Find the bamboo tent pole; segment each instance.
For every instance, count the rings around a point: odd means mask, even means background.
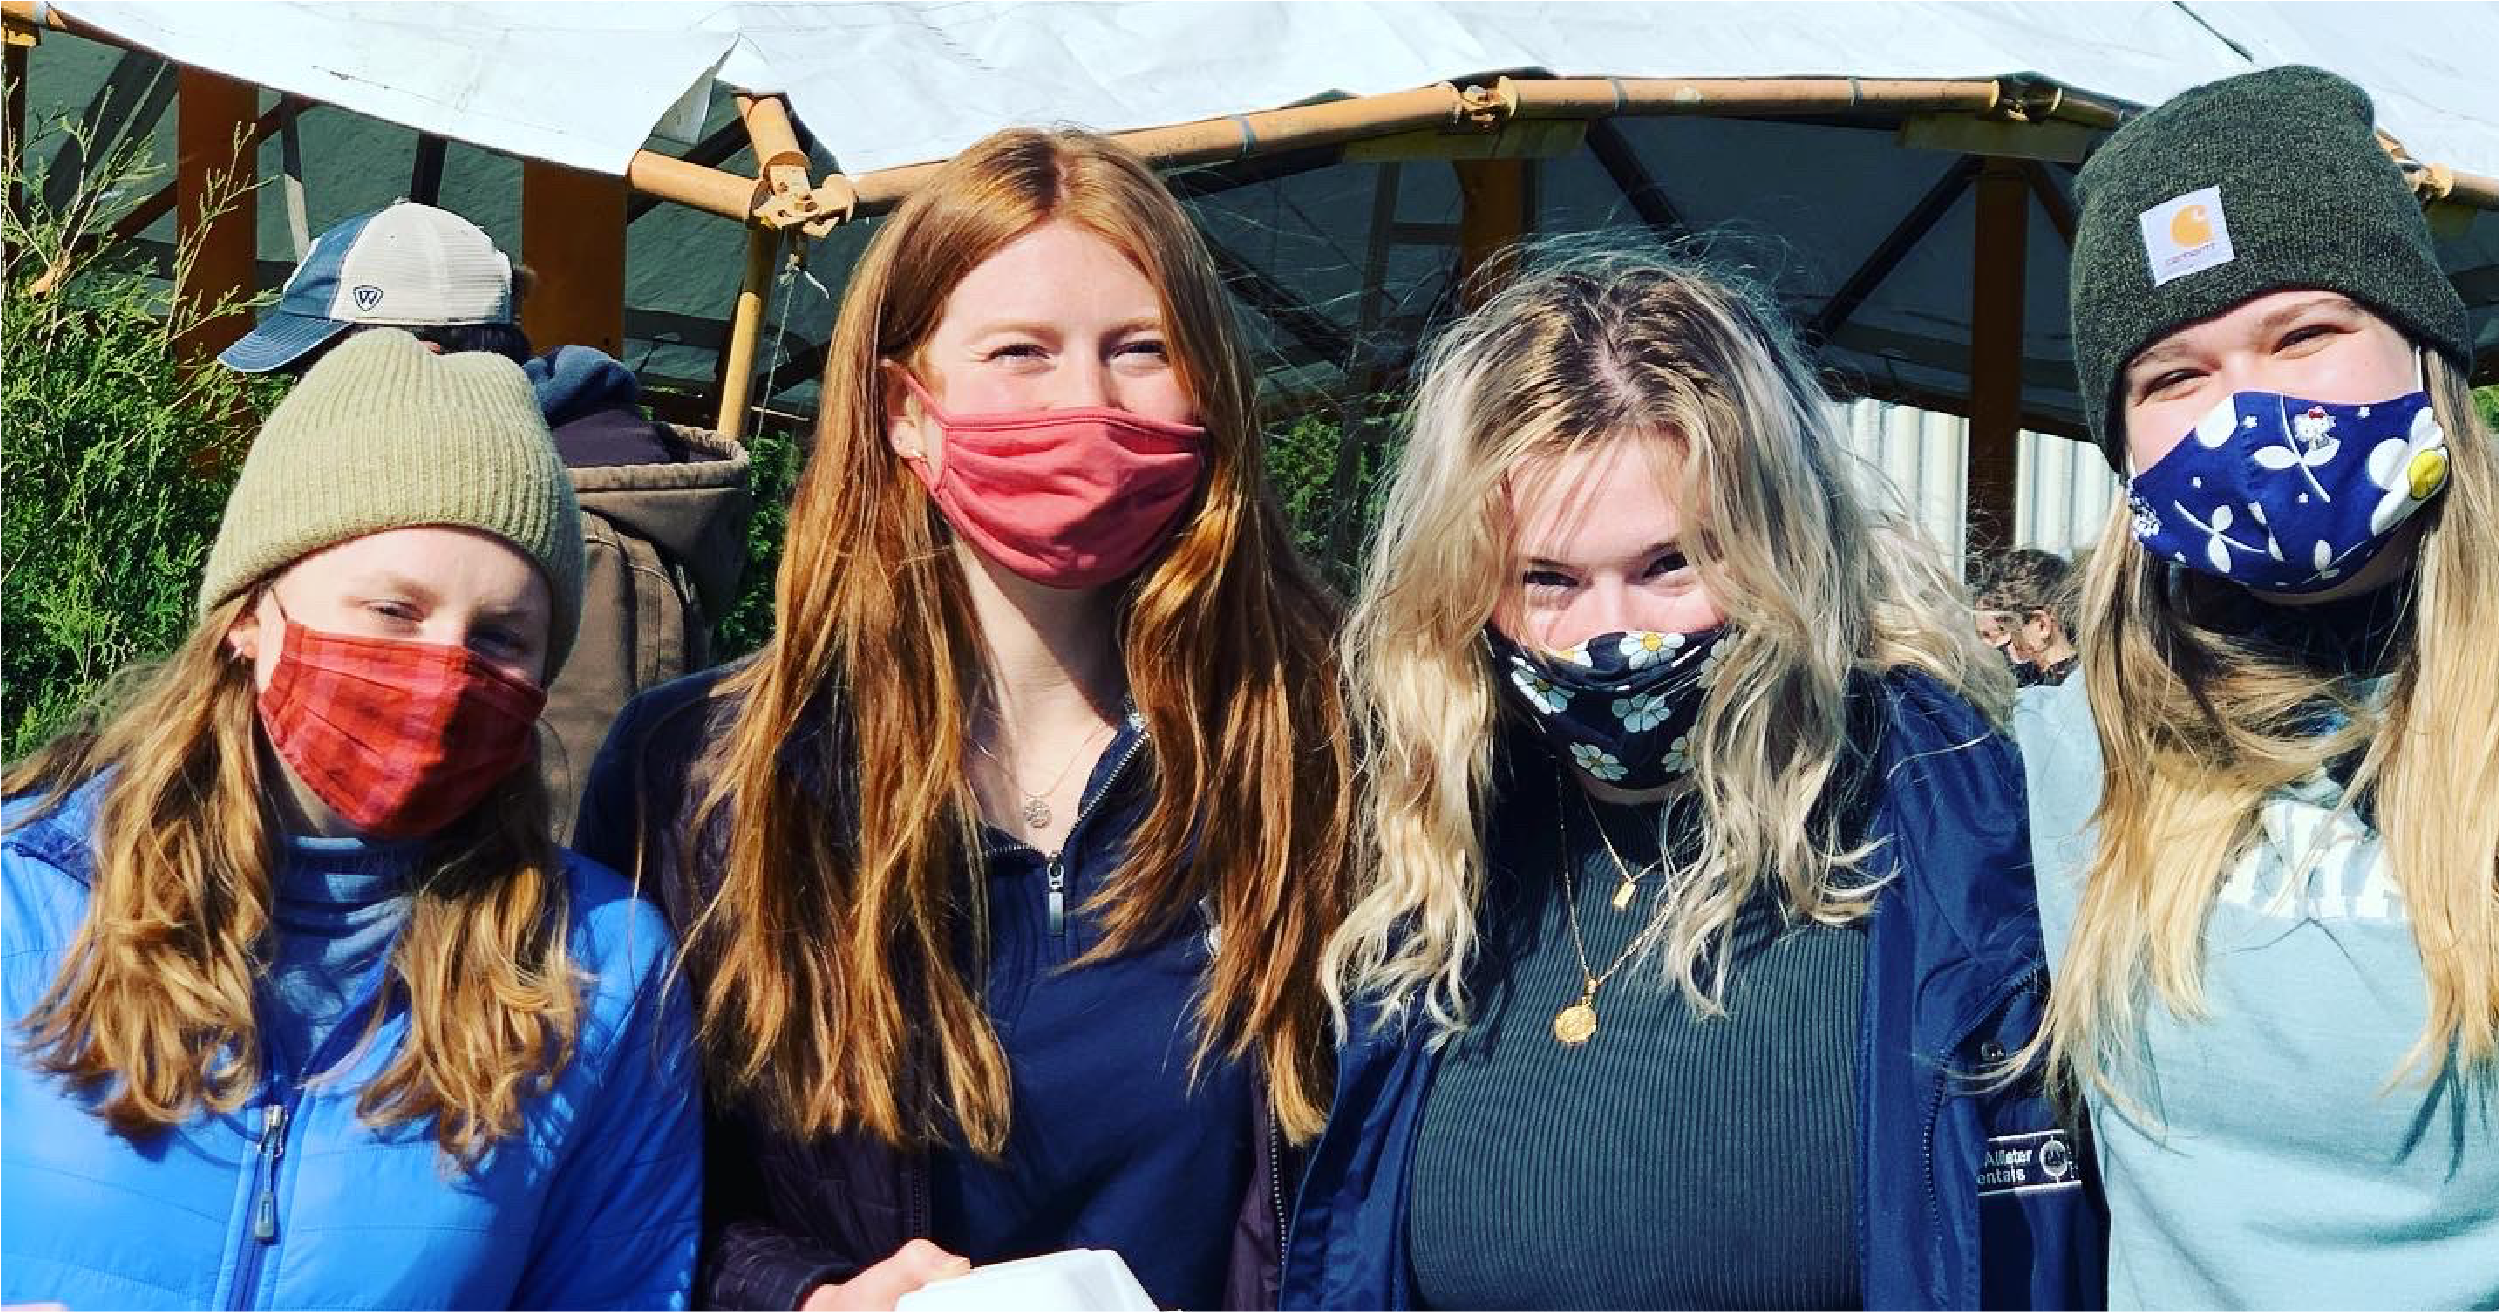
[[[778,232],[758,226],[748,228],[742,281],[733,308],[715,431],[733,439],[741,436],[752,383],[755,352],[780,236]]]

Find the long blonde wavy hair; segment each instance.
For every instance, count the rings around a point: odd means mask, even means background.
[[[92,829],[91,899],[58,975],[20,1027],[34,1064],[96,1097],[100,1116],[132,1137],[178,1126],[202,1109],[232,1111],[255,1093],[263,1075],[254,986],[269,964],[277,827],[260,743],[251,665],[228,650],[225,634],[261,593],[254,588],[211,610],[184,643],[162,662],[125,671],[83,724],[9,769],[0,785],[7,797],[40,796],[28,821],[57,810],[73,791],[107,773]],[[407,923],[388,959],[385,1002],[404,1006],[410,1021],[401,1047],[357,1096],[358,1115],[377,1129],[429,1120],[442,1153],[468,1164],[520,1128],[525,1102],[563,1069],[579,1028],[579,981],[566,951],[566,888],[549,827],[549,799],[538,770],[521,768],[460,820],[427,842]]]
[[[1248,367],[1209,251],[1179,204],[1138,157],[1090,133],[1009,130],[968,147],[885,220],[852,273],[828,352],[815,446],[793,505],[770,643],[719,690],[736,719],[706,757],[696,834],[725,833],[717,889],[685,932],[714,1087],[796,1135],[862,1130],[891,1143],[933,1143],[955,1133],[976,1153],[999,1153],[1009,1130],[1009,1071],[996,1033],[959,957],[966,924],[981,938],[979,810],[962,763],[972,709],[988,685],[988,659],[943,517],[888,441],[879,362],[916,363],[958,282],[994,253],[1044,221],[1072,223],[1121,250],[1158,290],[1169,353],[1208,433],[1203,489],[1170,543],[1125,586],[1117,621],[1129,691],[1151,734],[1155,795],[1120,867],[1093,903],[1105,933],[1089,962],[1131,951],[1211,908],[1223,933],[1196,1003],[1197,1055],[1261,1058],[1278,1123],[1295,1140],[1317,1135],[1334,1066],[1315,964],[1323,936],[1341,913],[1351,819],[1350,766],[1333,644],[1339,605],[1301,565],[1265,478]],[[785,745],[817,734],[837,799],[786,768]]]
[[[2225,876],[2257,840],[2260,804],[2348,753],[2361,752],[2341,807],[2369,802],[2421,956],[2429,999],[2426,1027],[2390,1079],[2491,1065],[2500,1006],[2500,806],[2500,465],[2463,376],[2426,351],[2425,379],[2450,450],[2451,485],[2415,517],[2422,525],[2410,582],[2411,601],[2383,697],[2366,702],[2350,681],[2297,668],[2201,623],[2194,600],[2172,584],[2174,571],[2136,542],[2124,501],[2113,508],[2086,577],[2078,643],[2104,764],[2095,846],[2039,1042],[2059,1078],[2140,1107],[2131,1083],[2144,1006],[2155,998],[2180,1017],[2203,1016],[2202,935]],[[2340,713],[2341,728],[2320,734],[2319,708]]]
[[[1838,924],[1865,914],[1871,883],[1850,877],[1868,855],[1825,798],[1844,770],[1852,677],[1906,668],[1927,671],[2001,720],[2013,695],[2010,675],[1968,622],[1968,605],[1933,543],[1861,485],[1869,472],[1843,442],[1842,419],[1765,296],[1748,284],[1666,257],[1602,254],[1571,257],[1525,274],[1429,347],[1405,445],[1345,642],[1368,789],[1362,834],[1369,878],[1354,911],[1329,943],[1324,963],[1340,1026],[1348,997],[1370,997],[1392,1014],[1416,1005],[1440,1037],[1466,1024],[1465,975],[1476,945],[1499,692],[1480,636],[1512,582],[1510,482],[1536,456],[1647,433],[1667,436],[1684,454],[1671,494],[1686,520],[1680,546],[1728,617],[1722,671],[1703,701],[1689,786],[1701,813],[1702,844],[1669,878],[1645,948],[1701,1011],[1718,1008],[1738,910],[1768,888],[1791,916]]]

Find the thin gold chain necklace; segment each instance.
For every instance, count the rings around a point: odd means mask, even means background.
[[[1572,873],[1574,862],[1568,839],[1567,810],[1559,804],[1555,809],[1557,820],[1559,865],[1566,896],[1566,922],[1584,984],[1580,999],[1557,1012],[1551,1025],[1555,1039],[1566,1047],[1579,1047],[1595,1036],[1598,1024],[1594,1001],[1597,991],[1629,962],[1646,937],[1638,931],[1602,975],[1593,971],[1577,917],[1576,885]],[[1626,884],[1616,897],[1617,907],[1629,901],[1627,892],[1635,881],[1626,871]],[[1557,778],[1558,802],[1561,788],[1572,787],[1568,780]],[[1600,823],[1601,841],[1605,837]]]

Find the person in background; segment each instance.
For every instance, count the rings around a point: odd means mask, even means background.
[[[200,624],[162,664],[126,673],[118,702],[6,772],[0,855],[7,1062],[0,1069],[0,1300],[99,1308],[656,1308],[689,1301],[700,1221],[700,1098],[689,1002],[667,973],[672,941],[662,916],[615,875],[552,844],[545,786],[532,766],[543,683],[563,669],[577,629],[583,553],[575,504],[527,383],[513,364],[479,355],[435,356],[406,334],[382,330],[340,347],[275,408],[242,466],[200,585]]]
[[[1998,728],[2013,681],[1956,613],[1961,594],[1916,527],[1871,505],[1828,399],[1767,294],[1693,267],[1631,256],[1581,259],[1526,273],[1433,345],[1346,646],[1368,788],[1360,901],[1328,945],[1323,977],[1344,1008],[1337,1100],[1299,1197],[1282,1296],[1288,1309],[2097,1307],[2101,1219],[2038,1073],[2005,1065],[2037,1027],[2046,979],[2025,867],[2021,767]]]
[[[2500,1132],[2495,1132],[2494,1043],[2500,1012],[2500,805],[2500,462],[2465,381],[2477,337],[2402,173],[2376,138],[2367,94],[2324,70],[2285,66],[2198,87],[2128,122],[2085,164],[2071,278],[2073,334],[2089,428],[2128,488],[2094,551],[2080,619],[2081,677],[2024,693],[2015,724],[2029,774],[2034,856],[2054,978],[2044,1043],[2054,1065],[2089,1101],[2112,1218],[2111,1297],[2115,1307],[2492,1308],[2500,1299]]]
[[[2065,559],[2044,550],[2025,548],[2006,552],[1995,564],[1978,598],[1979,633],[2007,657],[2019,686],[2062,683],[2075,667],[2076,652],[2071,640],[2072,586],[2070,567]]]
[[[341,342],[372,327],[399,327],[440,351],[496,353],[524,367],[576,491],[586,550],[583,626],[575,657],[550,692],[546,718],[557,748],[544,760],[559,826],[569,830],[589,763],[618,711],[635,693],[712,664],[712,631],[733,603],[747,554],[746,531],[752,507],[748,454],[734,437],[660,423],[642,414],[637,380],[620,362],[589,346],[565,345],[537,356],[516,318],[531,281],[474,223],[435,206],[402,201],[324,231],[290,277],[277,305],[218,359],[239,372],[301,374]]]

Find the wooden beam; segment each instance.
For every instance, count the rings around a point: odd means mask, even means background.
[[[46,208],[57,214],[67,208],[89,171],[104,166],[127,141],[151,135],[177,91],[174,70],[162,60],[142,50],[123,53],[83,112],[79,130],[65,136],[53,152],[42,182]]]
[[[1353,345],[1349,334],[1248,261],[1209,238],[1206,245],[1226,286],[1301,346],[1323,358],[1342,364],[1350,360]]]
[[[1664,191],[1652,178],[1616,121],[1609,119],[1592,122],[1585,142],[1593,159],[1601,166],[1645,225],[1662,238],[1672,239],[1686,234],[1690,227]]]
[[[409,200],[429,206],[438,205],[447,147],[446,139],[432,134],[420,134],[417,141],[407,196]]]
[[[1982,165],[1976,182],[1977,218],[1974,243],[1971,369],[1971,408],[1967,454],[1967,551],[1971,559],[1986,559],[2010,544],[2015,519],[2018,434],[2021,424],[2026,248],[2032,186],[2019,160],[1991,157]]]
[[[623,180],[535,160],[522,161],[522,259],[536,274],[536,286],[521,307],[521,322],[534,347],[542,352],[560,345],[585,345],[616,355],[622,352],[627,188]]]
[[[2046,165],[2037,161],[2025,160],[2022,167],[2034,195],[2067,248],[2071,249],[2076,235],[2076,215],[2072,205]]]
[[[257,87],[204,70],[184,66],[179,69],[176,182],[177,243],[193,255],[178,293],[195,321],[181,347],[195,358],[211,357],[249,331],[253,318],[247,309],[211,315],[220,306],[248,299],[256,289],[257,226],[255,197],[256,151],[244,144],[253,133],[257,112]]]
[[[1834,295],[1806,328],[1811,343],[1827,342],[1951,208],[1979,171],[1979,160],[1967,156],[1948,169],[1933,187],[1916,203]]]
[[[1460,248],[1454,281],[1462,290],[1463,303],[1471,310],[1507,283],[1516,266],[1517,244],[1533,229],[1532,161],[1516,159],[1454,161],[1461,195]]]
[[[1233,163],[1187,167],[1171,171],[1163,180],[1179,199],[1186,201],[1217,195],[1243,187],[1273,182],[1342,163],[1342,148],[1334,145],[1261,154]]]

